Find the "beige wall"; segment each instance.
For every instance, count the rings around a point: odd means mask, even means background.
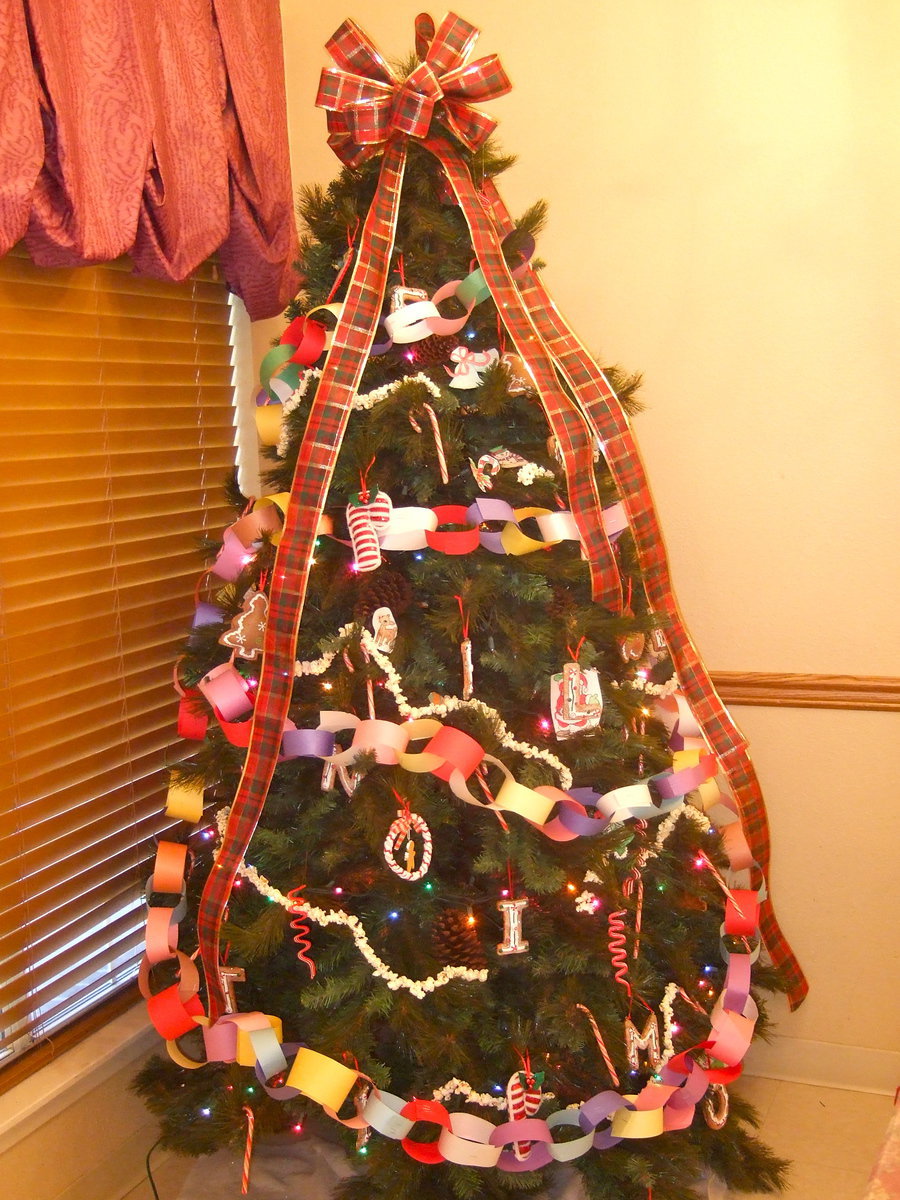
[[[636,422],[687,620],[710,669],[900,675],[896,557],[900,275],[900,141],[900,6],[888,0],[660,0],[468,1],[461,11],[483,30],[478,52],[499,52],[515,86],[512,95],[488,106],[501,120],[502,142],[521,159],[501,184],[513,213],[541,195],[551,203],[551,221],[540,247],[550,289],[581,335],[607,359],[644,372],[647,410]],[[782,922],[812,980],[813,992],[803,1010],[781,1022],[780,1067],[787,1075],[823,1073],[858,1085],[888,1087],[900,1067],[897,1025],[896,717],[880,714],[743,709],[735,713],[750,738],[769,802],[774,844],[773,890]],[[324,116],[312,107],[324,41],[346,15],[355,16],[389,57],[407,53],[420,3],[282,0],[295,182],[328,180],[337,165],[324,143]],[[261,347],[273,326],[256,333]]]

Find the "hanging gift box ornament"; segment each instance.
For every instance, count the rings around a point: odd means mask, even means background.
[[[245,593],[242,610],[233,618],[229,630],[225,631],[218,640],[221,644],[234,651],[237,656],[253,661],[261,654],[268,613],[268,598],[264,592],[251,590]]]
[[[368,493],[358,494],[351,498],[346,511],[346,518],[355,560],[356,569],[360,572],[373,571],[381,565],[382,558],[377,529],[388,525],[392,510],[392,503],[387,493],[377,491],[373,499],[368,500]]]
[[[603,703],[598,671],[594,668],[584,669],[575,662],[565,663],[561,672],[551,677],[550,698],[550,712],[556,737],[561,740],[600,725],[602,717]]]
[[[373,612],[371,621],[375,637],[374,644],[375,649],[384,653],[390,654],[394,647],[398,632],[398,626],[390,607],[382,606]]]
[[[499,362],[499,353],[495,348],[484,351],[473,351],[464,346],[457,346],[451,353],[450,358],[456,364],[453,369],[445,367],[447,374],[451,376],[450,387],[460,390],[470,390],[478,387],[483,383],[479,372]]]
[[[397,817],[390,827],[383,843],[383,854],[390,869],[402,879],[413,882],[424,877],[431,864],[433,849],[433,842],[430,830],[423,817],[405,807],[398,810]],[[421,841],[418,868],[415,864],[416,848],[413,834],[417,834]],[[404,866],[397,862],[395,855],[402,848],[404,856]]]

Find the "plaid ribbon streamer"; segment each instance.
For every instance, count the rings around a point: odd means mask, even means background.
[[[688,633],[678,607],[669,572],[665,546],[655,512],[651,491],[635,439],[614,390],[551,300],[536,273],[528,267],[521,281],[522,299],[555,362],[565,376],[604,445],[604,453],[629,520],[651,607],[666,618],[666,636],[681,685],[696,717],[721,764],[738,803],[745,835],[764,877],[769,873],[770,847],[767,814],[759,783],[747,752],[747,744],[721,700]],[[772,961],[786,974],[790,1004],[795,1009],[808,993],[808,983],[776,919],[768,896],[761,906],[761,930]],[[492,180],[487,180],[482,190],[486,206],[492,213],[501,238],[515,227]]]
[[[664,552],[643,470],[627,422],[609,385],[553,307],[533,272],[520,293],[505,263],[496,226],[512,225],[495,191],[484,206],[456,149],[436,132],[441,125],[471,151],[481,145],[497,124],[469,104],[504,94],[511,86],[495,55],[465,65],[478,34],[469,23],[450,13],[436,32],[427,15],[417,20],[417,48],[425,61],[404,81],[398,80],[370,40],[354,22],[346,20],[327,45],[337,66],[323,70],[317,103],[328,111],[329,143],[343,163],[353,166],[384,152],[379,183],[360,238],[360,251],[304,435],[272,579],[262,667],[245,766],[216,860],[201,898],[197,924],[211,1020],[219,1018],[225,1006],[218,966],[220,926],[238,868],[261,815],[277,759],[292,688],[292,665],[317,528],[357,387],[373,340],[384,297],[409,136],[419,138],[442,163],[469,225],[479,263],[520,355],[532,371],[548,421],[563,454],[572,509],[586,548],[595,599],[617,612],[622,606],[621,581],[604,531],[593,469],[593,433],[599,431],[635,535],[652,605],[672,618],[672,655],[697,717],[723,763],[742,806],[746,832],[764,869],[769,861],[765,810],[744,746],[688,638],[675,605]],[[762,928],[773,959],[793,965],[797,1004],[806,984],[768,906]],[[559,367],[584,411],[567,395],[555,371]]]
[[[386,142],[366,141],[361,159],[342,141],[334,147],[344,162],[361,161],[382,147],[384,154],[378,185],[361,236],[359,253],[302,440],[282,536],[272,574],[262,667],[244,768],[216,859],[199,902],[197,928],[211,1020],[217,1020],[224,1010],[224,994],[218,970],[220,927],[237,872],[261,815],[276,764],[292,691],[295,650],[317,529],[359,381],[373,341],[384,298],[406,157],[404,123],[424,128],[404,85],[397,82],[374,46],[353,22],[347,21],[328,44],[340,70],[324,70],[320,94],[326,107],[339,101],[352,107],[368,96],[362,85],[371,82],[348,73],[359,68],[373,71],[376,83],[397,88],[385,129]],[[494,58],[470,64],[471,80],[460,82],[463,65],[478,33],[473,26],[451,14],[445,19],[430,46],[426,66],[450,95],[487,97],[508,91],[510,83]],[[456,123],[477,147],[496,123],[474,112],[460,99],[450,109],[445,98],[439,111],[428,109],[452,129]],[[368,118],[360,114],[358,126],[368,138]],[[372,120],[371,129],[381,130],[380,117]],[[348,120],[347,132],[356,127]]]
[[[445,139],[429,137],[422,144],[438,158],[453,189],[472,236],[476,256],[494,300],[518,352],[534,380],[548,423],[560,446],[571,509],[589,563],[593,598],[611,611],[622,612],[622,586],[615,558],[604,528],[593,463],[595,440],[585,419],[561,387],[550,354],[521,297],[502,252],[500,237],[489,213],[485,211],[463,159]]]

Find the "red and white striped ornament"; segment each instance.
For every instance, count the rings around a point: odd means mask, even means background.
[[[350,501],[346,510],[346,518],[355,560],[356,569],[361,572],[373,571],[381,565],[382,559],[377,530],[377,526],[386,526],[390,520],[392,509],[392,503],[387,493],[377,491],[371,500],[360,495]]]
[[[383,844],[384,857],[390,869],[402,879],[412,882],[424,877],[430,867],[433,851],[433,844],[431,832],[423,817],[405,807],[398,811],[397,818],[390,827]],[[415,850],[412,835],[414,831],[421,839],[421,859],[416,869],[414,858]],[[394,857],[396,853],[405,844],[405,866],[401,866]]]
[[[541,1102],[541,1086],[543,1079],[543,1073],[533,1074],[529,1070],[514,1072],[508,1082],[506,1092],[508,1111],[510,1121],[523,1120],[532,1116],[539,1110]],[[527,1141],[512,1144],[515,1157],[520,1161],[527,1157],[533,1143]]]

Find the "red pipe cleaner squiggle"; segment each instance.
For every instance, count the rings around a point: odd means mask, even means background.
[[[628,978],[628,971],[625,929],[623,919],[627,914],[625,909],[609,913],[608,920],[609,933],[608,946],[612,963],[615,969],[615,978],[627,991],[630,1001],[633,997],[631,984]]]
[[[297,953],[297,958],[309,968],[311,980],[316,974],[316,966],[313,960],[307,956],[307,952],[311,947],[312,943],[308,940],[309,926],[304,920],[305,908],[300,894],[304,889],[306,885],[301,885],[286,893],[290,903],[288,911],[296,917],[290,923],[290,927],[298,932],[292,940],[300,947]]]

